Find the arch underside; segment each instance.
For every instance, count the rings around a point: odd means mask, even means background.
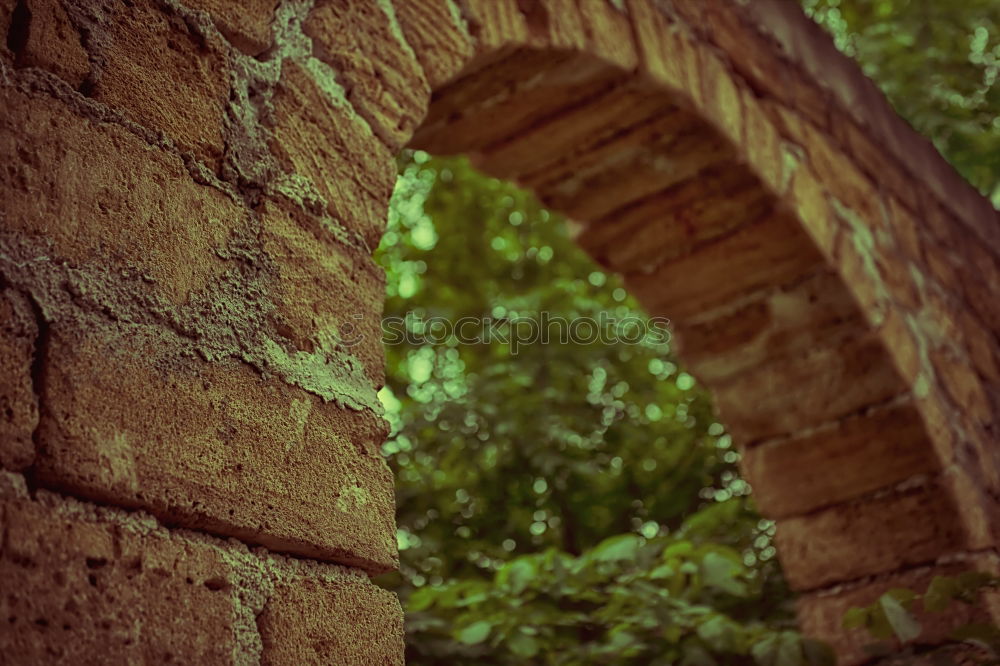
[[[742,452],[742,467],[761,513],[778,521],[777,545],[789,583],[801,593],[800,618],[806,631],[829,638],[839,634],[842,612],[892,585],[920,585],[930,564],[973,547],[948,475],[906,368],[900,369],[899,349],[887,348],[883,316],[847,276],[837,254],[843,241],[825,238],[802,214],[809,209],[796,185],[796,171],[806,156],[794,144],[780,145],[778,169],[757,163],[746,147],[771,138],[772,129],[750,126],[753,117],[737,118],[745,145],[737,145],[725,123],[729,112],[708,116],[698,100],[713,83],[686,78],[701,90],[673,90],[641,68],[572,48],[541,48],[533,42],[480,51],[456,74],[440,75],[427,114],[408,145],[437,155],[467,154],[484,173],[513,181],[533,191],[542,203],[570,219],[578,242],[603,268],[622,274],[628,287],[650,314],[670,318],[681,357],[688,369],[713,391],[720,414]]]

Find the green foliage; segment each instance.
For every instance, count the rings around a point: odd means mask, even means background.
[[[939,151],[948,158],[961,174],[1000,207],[1000,87],[996,84],[1000,71],[1000,4],[992,0],[801,0],[808,14],[832,33],[839,48],[862,64],[865,73],[877,83],[900,114],[919,131],[932,139]]]
[[[678,367],[666,339],[652,338],[633,345],[577,342],[522,345],[514,355],[511,343],[496,339],[463,344],[425,325],[432,316],[454,322],[466,317],[541,318],[543,313],[574,320],[609,315],[641,325],[648,320],[615,277],[601,272],[574,246],[565,226],[518,188],[477,174],[462,160],[431,160],[419,153],[406,154],[385,240],[378,255],[389,276],[386,315],[405,321],[411,340],[387,347],[387,388],[381,393],[394,431],[383,449],[396,473],[401,571],[383,581],[401,593],[408,611],[409,655],[412,663],[523,663],[527,656],[548,663],[586,663],[596,656],[638,660],[672,654],[695,665],[721,653],[752,659],[750,648],[793,625],[789,597],[774,558],[773,523],[760,519],[746,503],[750,488],[736,473],[737,454],[723,427],[715,421],[706,392]],[[785,663],[803,647],[773,649],[757,646],[760,663]]]

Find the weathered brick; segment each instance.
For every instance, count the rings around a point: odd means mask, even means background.
[[[773,437],[790,435],[800,430],[834,420],[889,399],[904,392],[906,388],[900,379],[882,342],[873,335],[863,334],[859,337],[827,346],[821,346],[796,356],[779,357],[762,366],[712,386],[720,413],[738,441],[747,444]]]
[[[524,15],[519,8],[517,0],[468,0],[460,4],[462,15],[475,42],[477,51],[481,53],[490,53],[506,47],[518,45],[526,45],[530,40],[529,26]]]
[[[237,650],[231,569],[214,549],[204,544],[174,540],[163,534],[129,530],[94,518],[59,510],[55,500],[45,504],[10,497],[0,503],[0,528],[5,536],[0,554],[0,578],[7,583],[0,601],[5,630],[0,632],[0,649],[7,663],[36,664],[158,663],[231,663]]]
[[[63,79],[74,88],[79,88],[90,72],[89,56],[81,44],[80,35],[72,24],[58,0],[25,0],[14,13],[14,23],[8,43],[13,42],[16,51],[15,67],[38,67],[49,71]]]
[[[676,322],[674,328],[676,345],[690,371],[704,381],[714,383],[782,358],[796,357],[817,348],[836,346],[856,335],[859,327],[863,325],[855,302],[836,274],[823,269],[803,280],[772,291],[760,292],[731,308],[709,313],[693,322]]]
[[[345,575],[339,578],[301,579],[276,585],[274,594],[257,620],[264,648],[261,663],[266,665],[291,664],[311,665],[340,664],[347,666],[403,664],[403,616],[399,601],[394,594],[369,582],[367,578]]]
[[[391,7],[390,3],[368,2],[357,3],[327,2],[315,6],[302,28],[312,39],[315,54],[335,70],[339,81],[344,85],[348,100],[393,153],[410,139],[416,126],[424,116],[429,102],[430,87],[416,57],[400,32],[400,27],[383,7]]]
[[[0,153],[3,157],[0,184],[6,215],[4,231],[21,233],[51,246],[52,258],[78,265],[89,263],[118,266],[148,276],[151,289],[177,303],[184,303],[191,292],[202,288],[226,268],[214,250],[224,245],[231,232],[247,223],[249,213],[217,190],[194,183],[178,157],[147,145],[119,126],[84,119],[51,98],[30,98],[5,86],[0,92],[5,113],[0,116]]]
[[[245,0],[239,3],[234,3],[227,0],[186,0],[185,5],[210,13],[218,30],[225,36],[227,40],[247,55],[256,56],[268,49],[272,45],[271,26],[278,0]]]
[[[668,262],[648,273],[626,274],[626,283],[643,305],[652,312],[679,320],[716,308],[744,295],[767,287],[784,285],[814,269],[822,261],[795,220],[777,212],[673,261]]]
[[[335,561],[379,573],[396,565],[392,476],[378,449],[386,434],[385,422],[371,411],[342,408],[274,378],[264,379],[246,365],[235,361],[202,362],[181,359],[164,339],[139,337],[139,331],[106,326],[83,329],[60,323],[51,325],[44,396],[48,407],[39,426],[38,479],[48,487],[64,488],[95,501],[145,509],[168,523],[230,535],[280,551]],[[305,367],[310,373],[324,370],[313,365]]]
[[[745,140],[743,148],[746,154],[748,165],[775,194],[782,194],[787,184],[783,182],[784,166],[781,150],[781,137],[771,119],[766,113],[760,101],[754,92],[746,88],[741,88]]]
[[[922,486],[839,505],[807,515],[779,521],[775,541],[787,580],[794,590],[810,590],[867,576],[891,572],[901,568],[930,562],[944,554],[962,550],[965,545],[957,511],[946,490],[933,482]]]
[[[387,219],[389,201],[395,182],[396,172],[391,153],[343,98],[336,98],[337,90],[319,85],[310,72],[294,61],[286,60],[283,65],[281,78],[275,97],[275,123],[272,150],[287,167],[312,181],[318,191],[326,200],[329,213],[349,229],[359,234],[372,249],[377,246]]]
[[[940,467],[918,412],[909,404],[876,409],[872,412],[846,418],[833,425],[809,434],[765,442],[743,451],[742,468],[753,488],[756,505],[763,514],[773,518],[784,518],[854,499],[919,474],[931,473]]]
[[[290,211],[268,201],[261,208],[262,229],[260,237],[264,254],[276,265],[277,285],[273,298],[281,318],[278,328],[286,333],[299,349],[309,351],[340,347],[361,360],[369,377],[376,386],[381,386],[384,380],[381,316],[385,285],[384,272],[366,252],[338,241],[330,231],[322,227],[317,219],[301,211]]]
[[[394,7],[406,40],[411,46],[421,64],[432,89],[437,89],[453,79],[472,58],[474,50],[472,39],[465,28],[459,13],[452,10],[458,6],[447,0],[430,0],[418,2],[396,1]]]
[[[683,91],[688,88],[687,71],[680,56],[679,49],[681,38],[666,15],[658,8],[653,0],[627,0],[627,5],[635,33],[641,71],[658,84],[665,86],[673,92]]]
[[[165,13],[151,0],[118,1],[88,8],[99,16],[100,26],[93,26],[93,42],[102,62],[101,72],[90,92],[91,97],[116,109],[140,124],[163,133],[177,143],[182,150],[190,152],[210,165],[217,166],[222,156],[224,107],[229,98],[228,57],[192,31],[180,16]]]
[[[724,61],[712,51],[706,50],[701,54],[699,80],[704,101],[703,114],[708,117],[730,142],[742,148],[746,142],[744,123],[745,114],[742,105],[741,87],[735,82],[733,73],[728,69],[728,63]]]
[[[628,16],[628,12],[618,8],[614,3],[603,0],[578,0],[579,11],[585,25],[585,30],[588,37],[588,52],[626,72],[634,71],[638,67],[639,61],[638,48],[634,41],[632,25]]]
[[[37,349],[38,325],[30,304],[24,296],[10,289],[2,289],[0,293],[0,467],[17,470],[27,467],[33,461],[35,446],[31,437],[38,423],[38,408],[32,373]]]

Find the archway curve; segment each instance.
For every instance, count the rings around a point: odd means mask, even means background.
[[[991,235],[990,212],[955,188],[957,205],[921,190],[921,179],[898,160],[901,122],[894,118],[864,127],[843,108],[852,87],[831,93],[794,61],[831,49],[828,40],[793,47],[790,60],[766,33],[795,27],[815,40],[817,29],[803,16],[782,12],[777,27],[734,2],[560,1],[441,2],[399,3],[388,11],[403,45],[421,62],[429,96],[395,97],[395,109],[375,103],[384,90],[354,90],[353,104],[393,151],[405,144],[437,154],[467,153],[484,172],[528,186],[547,205],[579,223],[578,241],[601,265],[620,274],[650,313],[672,319],[685,363],[716,395],[722,416],[744,450],[744,469],[763,513],[779,520],[778,546],[789,580],[801,594],[800,615],[806,631],[835,641],[848,659],[858,655],[858,643],[842,640],[841,612],[895,585],[920,586],[947,558],[970,556],[974,567],[992,563],[998,466],[989,446],[997,393],[989,375],[997,360],[978,340],[988,340],[996,309],[977,300],[956,273],[973,255],[978,269],[998,274],[997,255],[967,242],[957,245],[953,226]],[[736,62],[738,38],[767,50],[746,62]],[[871,86],[850,63],[835,61],[854,88]],[[876,147],[887,131],[893,138],[885,155]],[[768,74],[790,86],[779,91]]]

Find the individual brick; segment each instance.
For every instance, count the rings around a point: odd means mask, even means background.
[[[14,498],[0,500],[0,530],[5,535],[0,555],[0,578],[6,582],[0,605],[5,630],[0,632],[0,650],[6,663],[33,664],[164,663],[230,663],[237,649],[232,571],[215,549],[206,544],[171,539],[162,533],[147,533],[60,510],[53,500],[45,504]]]
[[[20,470],[30,465],[34,458],[34,445],[32,436],[38,423],[38,401],[34,391],[33,369],[37,351],[38,325],[30,304],[24,296],[10,289],[2,289],[0,293],[0,467],[12,470]]]
[[[530,40],[529,25],[516,0],[468,0],[460,4],[462,15],[470,34],[475,41],[476,49],[479,53],[490,53],[509,47],[527,44]]]
[[[203,362],[183,359],[164,337],[113,324],[78,326],[60,322],[51,324],[44,395],[48,407],[39,426],[39,457],[36,464],[39,483],[103,503],[146,509],[167,523],[224,534],[280,551],[357,566],[376,573],[396,567],[396,554],[392,476],[378,449],[386,434],[386,423],[370,409],[344,408],[272,377],[265,379],[247,365],[236,361]],[[332,390],[350,389],[339,385],[340,357],[324,362],[307,359],[299,368],[301,378]]]
[[[677,259],[665,263],[649,272],[625,274],[626,284],[648,311],[680,321],[723,305],[735,299],[767,287],[784,285],[814,270],[822,261],[794,218],[782,213],[774,213],[761,219]]]
[[[274,264],[278,284],[272,296],[281,318],[278,326],[301,350],[332,349],[339,346],[362,361],[369,378],[379,388],[384,382],[384,354],[382,343],[381,314],[385,288],[384,272],[366,252],[337,241],[333,233],[323,228],[318,219],[301,211],[287,209],[268,201],[260,208],[262,225],[260,236],[263,252]]]
[[[747,143],[744,127],[745,114],[742,103],[743,96],[740,85],[736,82],[734,74],[728,69],[728,64],[712,51],[706,49],[701,56],[700,63],[701,73],[699,80],[704,101],[703,113],[718,127],[730,142],[741,148]]]
[[[334,663],[349,666],[403,664],[403,613],[396,595],[373,584],[363,577],[344,575],[336,578],[328,576],[320,579],[303,578],[277,584],[273,594],[257,621],[263,643],[261,663],[265,665],[296,664],[317,666]]]
[[[639,61],[638,49],[634,39],[632,25],[627,11],[606,0],[578,0],[579,12],[585,25],[584,29],[589,38],[588,52],[626,72],[634,71],[638,67]]]
[[[753,487],[755,503],[763,515],[777,519],[810,512],[820,508],[844,502],[898,483],[916,475],[932,473],[940,466],[919,414],[911,404],[901,404],[850,417],[811,433],[760,443],[742,452],[742,470]]]
[[[965,544],[957,507],[952,502],[946,489],[934,481],[922,485],[835,506],[820,511],[779,521],[775,541],[787,581],[794,590],[811,590],[932,561],[945,554],[963,550]]]
[[[396,172],[392,152],[373,134],[368,126],[351,108],[345,98],[336,98],[336,86],[319,83],[308,70],[296,61],[286,60],[283,64],[281,78],[274,99],[275,123],[271,148],[285,167],[312,181],[320,195],[326,199],[328,212],[347,228],[361,236],[371,249],[377,247],[388,217],[388,202],[395,184]]]
[[[862,333],[858,337],[819,347],[800,354],[776,358],[763,365],[712,386],[720,413],[738,442],[746,445],[779,436],[789,436],[804,428],[814,427],[889,400],[906,390],[882,342],[874,334]]]
[[[345,88],[347,99],[392,152],[396,152],[410,139],[416,126],[424,116],[429,102],[430,87],[413,51],[405,41],[395,20],[386,10],[392,4],[375,2],[321,2],[311,11],[303,26],[304,32],[312,38],[314,53],[336,71],[338,80]]]
[[[88,95],[114,108],[141,125],[161,131],[181,148],[214,167],[220,163],[223,149],[223,122],[226,104],[229,99],[228,57],[193,31],[181,17],[161,11],[153,0],[131,0],[127,3],[118,1],[87,8],[97,14],[98,25],[93,26],[91,41],[100,56],[102,69]]]
[[[6,214],[4,231],[15,232],[49,245],[52,258],[71,262],[75,267],[88,263],[114,265],[145,275],[149,279],[148,289],[180,304],[227,268],[214,251],[225,244],[231,232],[248,224],[249,213],[216,189],[194,183],[179,157],[149,146],[120,126],[95,122],[74,114],[64,105],[48,97],[30,98],[6,86],[0,89],[4,114],[0,115],[0,153],[4,161],[0,173],[0,195]]]
[[[458,7],[449,0],[427,0],[419,3],[404,1],[394,3],[394,8],[406,41],[410,44],[420,63],[431,88],[436,90],[456,77],[473,57],[474,51],[473,43],[458,12],[452,9]]]
[[[186,0],[185,5],[210,13],[218,30],[225,36],[227,40],[244,53],[251,56],[258,56],[272,45],[271,26],[278,0],[246,0],[237,4],[224,0]]]
[[[76,90],[83,84],[90,72],[89,58],[81,43],[80,36],[58,0],[24,0],[13,13],[13,23],[10,28],[16,54],[15,67],[38,67],[49,71],[65,81]]]
[[[806,278],[775,290],[760,292],[734,306],[711,311],[691,322],[680,321],[674,323],[674,340],[687,368],[704,382],[714,384],[784,358],[796,358],[816,349],[835,347],[856,336],[858,329],[864,326],[857,305],[837,274],[823,268]]]

